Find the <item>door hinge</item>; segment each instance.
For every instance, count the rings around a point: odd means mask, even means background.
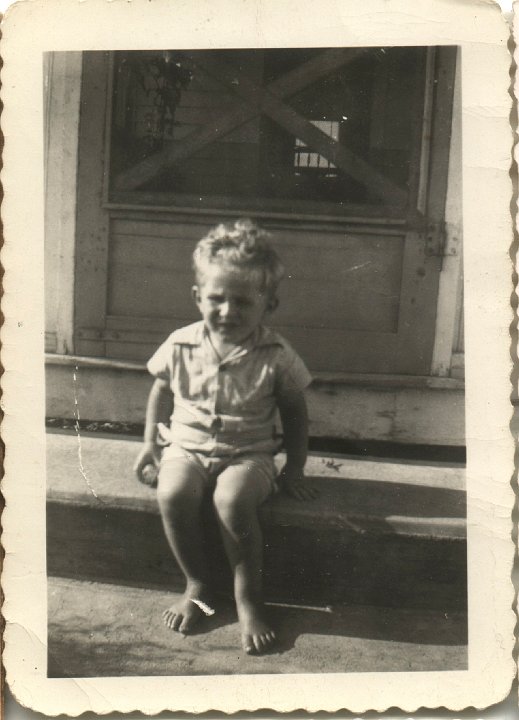
[[[425,237],[425,255],[430,256],[439,257],[454,256],[458,254],[459,239],[456,232],[450,232],[444,220],[437,222],[432,222],[427,225],[427,229]]]
[[[446,239],[445,221],[441,221],[439,222],[432,222],[427,225],[425,240],[425,254],[428,256],[443,257]]]

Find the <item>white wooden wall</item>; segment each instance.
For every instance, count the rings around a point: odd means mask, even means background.
[[[445,216],[446,226],[446,236],[445,255],[440,276],[434,349],[431,374],[439,376],[459,376],[463,374],[463,293],[462,270],[462,135],[461,122],[461,71],[460,56],[458,52],[453,109],[453,116]]]
[[[81,52],[62,52],[46,54],[45,61],[45,194],[45,287],[46,351],[64,354],[73,353],[73,321],[74,255],[76,220],[76,201],[77,159],[82,57]]]

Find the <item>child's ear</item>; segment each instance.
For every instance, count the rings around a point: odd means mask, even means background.
[[[279,300],[277,296],[271,296],[268,301],[267,306],[267,311],[270,312],[274,312],[277,308],[279,304]]]
[[[192,296],[194,300],[197,304],[200,302],[200,294],[198,285],[193,285],[191,291]]]

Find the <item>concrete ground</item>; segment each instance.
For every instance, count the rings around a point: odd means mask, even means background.
[[[464,472],[462,466],[311,454],[306,471],[321,492],[318,500],[304,504],[279,496],[265,505],[265,586],[268,600],[286,599],[298,606],[271,605],[269,611],[279,639],[275,652],[258,658],[243,654],[234,608],[224,601],[196,635],[183,637],[163,627],[161,612],[172,603],[182,587],[164,539],[154,491],[137,483],[131,469],[139,444],[130,438],[59,432],[47,436],[47,554],[49,574],[48,636],[49,650],[48,672],[51,677],[131,676],[422,671],[462,670],[467,668],[466,566]]]
[[[467,668],[466,615],[419,610],[408,610],[354,606],[334,606],[331,610],[276,607],[268,608],[278,635],[278,644],[274,653],[259,657],[250,657],[242,652],[239,642],[239,629],[233,608],[223,603],[212,618],[208,618],[198,634],[185,637],[166,629],[162,624],[161,613],[178,596],[167,591],[49,577],[49,652],[48,673],[50,677],[134,676],[358,672],[381,672],[462,670]]]

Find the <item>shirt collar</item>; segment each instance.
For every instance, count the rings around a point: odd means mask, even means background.
[[[181,328],[175,331],[173,336],[175,344],[194,346],[198,346],[202,343],[204,335],[204,325],[201,320],[190,325]]]
[[[202,320],[179,329],[174,334],[174,340],[177,344],[193,346],[200,346],[202,343],[206,334],[206,329]],[[253,336],[243,344],[249,349],[260,347],[276,345],[282,345],[280,338],[274,331],[264,326],[260,326],[256,331]]]
[[[261,346],[282,345],[279,335],[269,328],[261,325],[258,329],[256,338],[255,342],[255,346],[259,347]]]

